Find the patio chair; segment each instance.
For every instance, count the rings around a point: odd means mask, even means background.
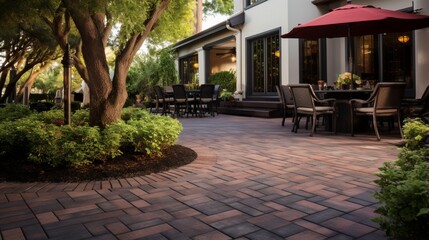
[[[429,85],[428,85],[425,90],[420,99],[408,99],[404,98],[402,101],[402,111],[404,116],[402,117],[408,117],[413,118],[417,117],[426,120],[426,118],[429,112]]]
[[[219,115],[218,108],[220,104],[220,97],[219,99],[220,93],[220,85],[216,84],[215,86],[214,84],[214,91],[213,96],[214,102],[213,106],[214,104],[214,113],[215,111],[217,115]]]
[[[351,107],[351,135],[354,136],[354,118],[357,116],[372,116],[372,125],[374,129],[376,136],[377,140],[380,141],[380,137],[378,129],[378,117],[394,117],[396,116],[401,137],[403,137],[400,114],[401,107],[401,103],[404,93],[405,87],[405,83],[393,82],[382,82],[377,84],[373,92],[370,97],[366,100],[357,99],[353,99],[349,100]]]
[[[171,113],[170,108],[170,106],[174,104],[174,99],[166,95],[162,87],[157,85],[153,87],[155,96],[155,109],[156,113],[160,113],[160,109],[162,109],[161,111],[161,115],[166,115],[167,113]]]
[[[193,116],[193,110],[192,108],[195,103],[195,98],[191,97],[188,97],[185,86],[182,84],[174,84],[176,85],[172,85],[174,98],[175,114],[178,117],[185,114],[188,118],[190,111]]]
[[[294,105],[292,96],[288,85],[282,85],[280,86],[276,86],[277,91],[279,95],[282,107],[282,126],[284,126],[285,120],[288,116],[289,113],[291,113],[292,118],[292,122],[294,118]]]
[[[205,113],[210,113],[210,115],[214,117],[214,103],[215,105],[214,98],[214,91],[215,85],[211,84],[202,84],[200,87],[200,92],[197,101],[198,107],[198,111],[201,117],[205,115]]]
[[[310,84],[290,84],[289,88],[291,92],[294,103],[295,112],[293,128],[292,131],[296,133],[298,129],[300,120],[302,116],[307,116],[311,117],[312,123],[312,129],[310,135],[312,137],[316,129],[317,116],[332,115],[332,129],[336,134],[336,100],[332,98],[324,99],[322,100],[317,97],[312,88]]]

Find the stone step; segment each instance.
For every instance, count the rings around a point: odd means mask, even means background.
[[[218,112],[220,113],[234,115],[247,116],[267,118],[281,117],[281,106],[280,102],[276,101],[255,101],[243,100],[245,101],[225,102],[221,102]]]

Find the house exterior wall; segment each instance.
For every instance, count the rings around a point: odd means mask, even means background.
[[[211,69],[207,65],[205,61],[206,57],[206,51],[202,47],[206,45],[226,38],[235,34],[230,31],[226,30],[221,33],[214,35],[210,38],[206,38],[202,40],[193,42],[192,44],[189,44],[184,47],[178,48],[176,50],[178,58],[176,62],[176,69],[179,69],[179,60],[180,58],[194,54],[198,54],[199,70],[198,68],[199,84],[207,83],[206,74],[211,73]],[[232,64],[227,66],[223,66],[222,69],[229,69],[234,67]]]
[[[299,24],[304,23],[326,13],[331,9],[344,5],[346,1],[337,1],[330,4],[316,6],[312,4],[312,0],[266,0],[252,6],[246,6],[246,0],[234,0],[234,14],[245,12],[245,21],[243,25],[235,28],[241,29],[238,33],[233,31],[228,31],[219,35],[214,35],[211,39],[204,42],[195,42],[182,48],[178,49],[179,56],[183,56],[194,53],[200,48],[206,44],[232,35],[236,36],[237,58],[236,66],[237,68],[237,89],[245,90],[247,82],[249,78],[247,71],[248,57],[246,51],[247,47],[246,45],[249,39],[273,30],[279,30],[281,35],[286,33]],[[429,69],[429,48],[427,44],[429,40],[429,28],[415,31],[415,69],[416,97],[420,97],[424,90],[429,83],[427,69]],[[280,64],[281,84],[299,83],[299,39],[281,39],[280,41],[280,53],[281,51]],[[347,69],[346,50],[346,38],[333,38],[326,41],[327,67],[327,82],[331,86],[336,80],[337,75]],[[391,10],[399,10],[411,7],[414,2],[414,9],[422,9],[421,14],[429,15],[429,0],[391,0],[387,1],[379,0],[353,0],[353,4],[366,4]],[[200,69],[200,72],[209,72],[211,69]]]

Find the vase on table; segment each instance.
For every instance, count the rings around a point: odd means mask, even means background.
[[[342,84],[341,87],[342,90],[349,90],[351,87],[351,85],[349,84]]]

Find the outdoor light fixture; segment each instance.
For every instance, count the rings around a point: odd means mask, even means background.
[[[402,43],[407,43],[410,39],[410,37],[406,35],[402,35],[398,37],[398,41]]]
[[[281,55],[279,50],[276,50],[274,54],[278,59],[280,56]]]
[[[196,70],[197,69],[199,68],[199,64],[197,62],[193,64],[193,66]]]
[[[236,62],[236,56],[234,54],[231,58],[232,63],[233,62]]]

